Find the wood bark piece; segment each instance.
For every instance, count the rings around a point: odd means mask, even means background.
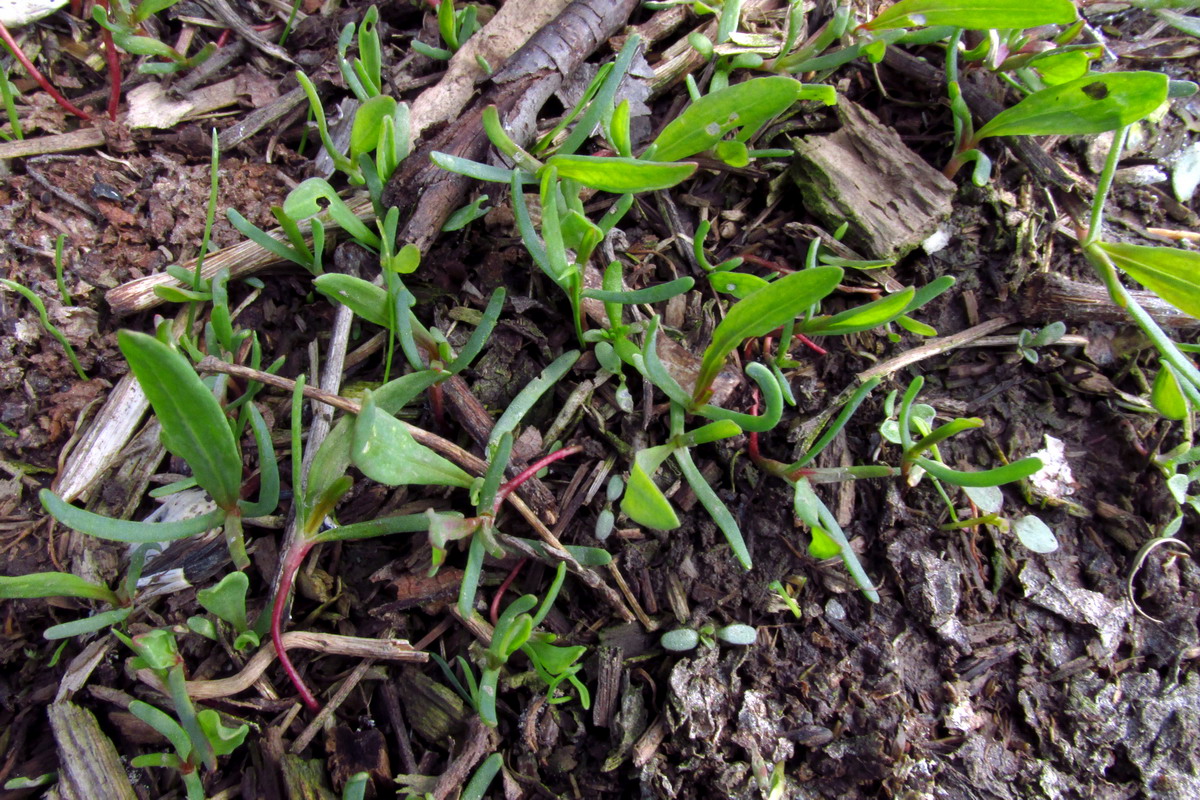
[[[446,72],[436,84],[425,91],[412,103],[410,111],[410,135],[415,142],[432,126],[453,121],[477,92],[477,83],[486,77],[476,58],[481,57],[494,68],[503,64],[539,30],[564,9],[569,0],[509,0],[487,24],[470,38],[450,60]]]
[[[401,209],[402,222],[397,238],[427,251],[451,213],[465,203],[473,179],[444,171],[429,161],[431,152],[439,151],[482,162],[490,146],[482,127],[482,111],[495,104],[505,129],[518,144],[527,145],[533,137],[538,112],[570,73],[574,72],[605,40],[619,29],[637,4],[635,0],[576,0],[554,20],[536,33],[493,77],[491,87],[456,120],[400,164],[384,191],[384,205]]]
[[[1047,323],[1060,320],[1069,323],[1107,322],[1117,324],[1130,324],[1131,320],[1127,311],[1116,305],[1103,286],[1076,281],[1056,273],[1039,273],[1032,277],[1021,299],[1021,308],[1024,318],[1029,321]],[[1130,294],[1159,324],[1178,329],[1192,329],[1200,327],[1200,320],[1181,311],[1151,292],[1130,290]]]
[[[114,745],[102,731],[95,717],[91,712],[72,703],[53,703],[46,709],[60,760],[59,790],[64,798],[83,800],[102,798],[106,800],[137,800]]]
[[[67,502],[71,502],[87,490],[92,484],[117,458],[121,450],[133,435],[149,407],[148,401],[132,373],[127,373],[110,392],[103,406],[72,450],[69,457],[52,484],[52,489]]]
[[[849,221],[848,243],[873,258],[896,259],[906,254],[935,232],[939,222],[950,214],[956,186],[909,149],[892,128],[884,125],[870,112],[843,98],[837,109],[844,126],[834,134],[804,137],[793,142],[798,156],[791,173],[804,198],[806,210],[818,217],[831,230],[845,221]]]

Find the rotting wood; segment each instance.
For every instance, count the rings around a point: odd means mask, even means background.
[[[60,771],[59,788],[64,798],[83,800],[102,798],[106,800],[137,800],[114,745],[101,729],[94,715],[89,711],[69,702],[50,704],[47,712],[60,759]]]
[[[1074,324],[1085,324],[1091,322],[1103,322],[1117,324],[1132,324],[1127,312],[1113,302],[1104,286],[1072,280],[1059,273],[1035,273],[1021,296],[1021,310],[1025,319],[1032,322],[1046,323],[1058,321]],[[1151,292],[1130,290],[1130,294],[1159,324],[1176,329],[1192,329],[1200,327],[1200,320],[1181,311]]]
[[[904,256],[936,231],[938,224],[951,213],[956,186],[909,149],[893,129],[880,123],[872,113],[843,98],[837,108],[843,126],[833,134],[815,135],[793,140],[797,155],[791,174],[804,198],[806,210],[822,220],[828,229],[836,228],[843,220],[849,222],[848,243],[873,258],[894,259]]]
[[[70,502],[84,493],[114,461],[136,430],[149,407],[148,401],[132,373],[127,373],[110,392],[99,412],[92,420],[83,436],[78,440],[64,466],[55,477],[51,487],[65,502]]]

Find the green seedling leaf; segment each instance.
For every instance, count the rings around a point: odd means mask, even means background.
[[[196,615],[188,618],[186,624],[189,630],[212,641],[219,641],[219,636],[218,631],[214,622],[208,617]]]
[[[327,210],[329,217],[355,239],[367,246],[378,251],[381,246],[380,238],[361,220],[353,213],[329,183],[322,178],[314,177],[304,181],[291,191],[284,202],[283,209],[285,214],[295,220],[307,219]]]
[[[687,448],[677,448],[673,454],[685,478],[699,501],[723,533],[735,556],[743,568],[748,571],[753,567],[751,556],[735,519],[693,462]]]
[[[51,597],[69,597],[100,600],[114,606],[119,605],[119,601],[114,593],[105,586],[93,583],[70,573],[56,572],[42,572],[12,577],[0,576],[0,599],[31,599]]]
[[[215,756],[227,756],[241,746],[249,730],[249,726],[245,724],[232,728],[224,726],[217,711],[210,709],[204,709],[197,714],[197,720],[206,738],[212,746]]]
[[[358,316],[367,321],[385,328],[389,326],[388,306],[389,302],[387,291],[383,288],[363,279],[342,273],[327,273],[316,278],[312,284],[318,291],[330,299],[347,306]]]
[[[513,432],[520,421],[529,412],[540,397],[557,383],[571,368],[580,356],[580,351],[571,350],[560,356],[543,370],[537,378],[527,384],[510,403],[508,407],[496,422],[489,438],[487,447],[490,453],[504,434]]]
[[[161,439],[165,447],[188,464],[199,485],[207,491],[220,508],[229,511],[236,507],[240,492],[242,468],[238,447],[221,406],[183,356],[151,336],[124,330],[118,333],[119,346],[155,412],[162,427]]]
[[[988,137],[1022,135],[1084,135],[1116,130],[1146,117],[1167,100],[1168,78],[1162,73],[1137,71],[1101,74],[1093,73],[1073,81],[1036,92],[998,114],[975,133],[974,142]]]
[[[653,481],[652,476],[676,448],[672,445],[663,445],[641,450],[636,455],[624,496],[621,502],[621,510],[636,523],[657,530],[672,530],[678,527],[681,523],[670,503]]]
[[[311,465],[304,493],[305,518],[311,514],[315,503],[338,481],[345,476],[351,462],[351,447],[355,418],[344,417],[338,421],[322,443]],[[418,372],[409,374],[385,384],[374,391],[373,396],[378,408],[388,414],[396,414],[441,377],[431,369]]]
[[[708,150],[734,129],[741,129],[734,139],[744,142],[770,120],[790,107],[812,89],[788,77],[772,76],[753,79],[713,92],[700,98],[664,128],[654,143],[653,158],[661,162],[677,161]],[[832,87],[823,87],[819,98],[828,105],[835,103],[836,95]]]
[[[493,753],[481,764],[463,790],[460,800],[482,800],[495,775],[499,772],[503,764],[503,756],[499,753]]]
[[[753,274],[728,271],[713,271],[708,274],[708,280],[714,291],[732,295],[738,299],[742,299],[770,284],[767,280]]]
[[[1050,553],[1056,551],[1058,547],[1058,542],[1052,530],[1039,518],[1033,515],[1029,515],[1014,521],[1013,530],[1023,545],[1031,551],[1039,553]]]
[[[1026,478],[1043,468],[1043,461],[1033,456],[993,469],[981,471],[961,471],[952,469],[930,459],[918,457],[913,459],[913,463],[918,464],[931,476],[941,481],[962,487],[996,486]]]
[[[442,232],[453,232],[463,229],[472,222],[485,216],[490,209],[482,206],[489,200],[489,195],[483,193],[469,204],[458,209],[447,219],[442,228]]]
[[[1103,55],[1103,47],[1099,45],[1060,52],[1050,52],[1038,56],[1029,63],[1038,73],[1046,85],[1051,86],[1058,85],[1072,81],[1086,75],[1092,63]]]
[[[716,637],[727,644],[737,646],[750,646],[756,643],[757,637],[757,629],[746,624],[734,623],[723,627],[717,630]]]
[[[245,602],[249,584],[249,577],[243,572],[238,571],[228,574],[216,585],[208,589],[199,590],[196,594],[197,600],[203,608],[229,624],[240,634],[248,628]]]
[[[862,27],[874,31],[929,26],[949,26],[974,30],[1007,29],[1023,29],[1053,24],[1069,24],[1076,19],[1076,9],[1071,0],[1047,0],[1043,2],[1032,0],[902,0],[884,11]]]
[[[470,177],[479,180],[502,183],[509,183],[512,179],[516,170],[496,167],[449,154],[435,151],[429,156],[432,162],[443,169]]]
[[[659,642],[663,648],[671,652],[689,652],[698,646],[700,638],[696,630],[682,628],[664,633]]]
[[[807,548],[809,555],[818,560],[823,560],[839,556],[841,547],[819,524],[810,525],[811,531],[811,540]]]
[[[119,608],[74,621],[55,625],[48,628],[43,632],[43,637],[51,641],[70,638],[102,630],[119,624],[129,617],[133,610],[132,608]]]
[[[799,314],[831,293],[842,278],[843,271],[836,267],[818,267],[793,273],[771,283],[732,306],[726,316],[713,332],[712,342],[704,353],[693,397],[699,401],[706,394],[729,354],[745,340],[765,335],[795,319]]]
[[[736,168],[740,168],[748,166],[750,162],[750,154],[745,142],[724,140],[717,143],[714,149],[714,153],[717,158],[729,166]]]
[[[564,545],[565,549],[583,566],[605,566],[612,562],[612,555],[606,549],[572,545]],[[511,537],[538,553],[544,559],[551,560],[552,556],[541,541],[516,537]]]
[[[1107,242],[1098,242],[1094,245],[1106,253],[1116,266],[1163,299],[1191,316],[1200,317],[1200,253],[1162,246],[1145,246]]]
[[[982,512],[986,514],[998,514],[1003,506],[1003,492],[996,486],[969,487],[964,485],[963,491],[978,508]]]
[[[172,541],[189,537],[220,526],[225,518],[225,511],[218,509],[198,517],[174,522],[150,523],[111,519],[70,505],[49,490],[43,488],[38,496],[44,508],[61,523],[77,531],[106,540],[130,543],[148,543]]]
[[[910,309],[916,291],[911,287],[865,304],[831,316],[817,317],[797,326],[797,332],[810,336],[833,335],[844,335],[869,330],[891,322]]]
[[[1170,367],[1163,361],[1153,383],[1150,398],[1151,404],[1164,418],[1179,421],[1187,417],[1189,410],[1188,404]]]
[[[190,738],[182,726],[162,710],[140,700],[133,700],[129,706],[130,713],[147,724],[156,731],[168,739],[181,759],[186,761],[192,750]]]
[[[402,422],[378,408],[371,393],[367,393],[361,412],[355,422],[351,455],[354,464],[368,477],[380,483],[393,486],[413,484],[453,486],[469,488],[473,481],[473,477],[451,462],[415,440]]]
[[[360,155],[374,151],[379,143],[384,118],[394,118],[398,104],[391,96],[379,95],[370,98],[359,107],[355,115],[350,138],[350,160],[356,163]]]
[[[610,291],[590,289],[584,290],[583,297],[602,301],[629,305],[661,302],[693,289],[694,281],[691,277],[683,277],[668,282],[637,290],[623,291]]]
[[[689,162],[681,163],[654,162],[624,157],[607,157],[568,155],[556,155],[547,160],[547,166],[555,168],[560,179],[572,179],[587,187],[618,194],[646,192],[670,188],[689,178],[697,168],[697,164]]]

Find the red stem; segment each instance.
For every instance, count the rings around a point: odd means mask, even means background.
[[[4,25],[0,23],[0,38],[7,46],[32,78],[63,108],[69,112],[87,121],[92,119],[88,113],[75,106],[56,90],[32,63],[21,49],[15,39]]]
[[[522,557],[513,568],[498,589],[493,598],[490,608],[490,618],[493,625],[497,623],[499,612],[499,606],[502,598],[520,572],[528,559]]]
[[[538,471],[567,456],[582,452],[583,448],[581,445],[573,445],[562,449],[541,458],[499,488],[494,502],[493,513],[498,513],[503,502],[509,494],[531,478],[535,476]]]
[[[440,431],[446,431],[444,404],[444,392],[441,384],[433,384],[429,389],[429,398],[431,410],[434,416],[435,422]]]
[[[283,630],[283,613],[295,576],[313,545],[312,542],[304,542],[295,548],[286,558],[280,567],[281,575],[272,610],[271,623],[271,638],[281,665],[289,679],[295,687],[302,701],[314,714],[320,710],[319,703],[307,688],[298,672],[290,660],[283,645],[282,636]]]
[[[823,356],[828,354],[828,351],[817,344],[803,334],[795,334],[795,337],[802,343],[818,354]]]
[[[122,80],[119,53],[118,53],[110,30],[103,28],[102,39],[104,44],[106,59],[111,81],[110,92],[107,110],[109,116],[112,121],[116,121],[120,101]],[[97,0],[98,4],[108,12],[109,6],[109,0]]]

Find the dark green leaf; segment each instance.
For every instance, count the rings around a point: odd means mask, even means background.
[[[713,332],[712,342],[705,351],[696,384],[695,396],[699,397],[708,390],[728,355],[746,339],[765,335],[796,318],[799,314],[831,293],[840,281],[844,271],[836,267],[818,267],[793,273],[771,283],[732,306],[726,316]]]
[[[147,397],[162,427],[161,439],[165,447],[188,464],[199,485],[207,491],[220,508],[232,511],[239,498],[242,475],[241,457],[234,437],[221,406],[182,355],[151,336],[122,330],[118,335],[119,346]]]
[[[1030,95],[994,117],[976,132],[975,141],[988,137],[1022,135],[1083,135],[1115,130],[1144,118],[1160,106],[1167,99],[1168,79],[1163,73],[1141,72],[1094,73],[1070,82],[1050,87]]]

